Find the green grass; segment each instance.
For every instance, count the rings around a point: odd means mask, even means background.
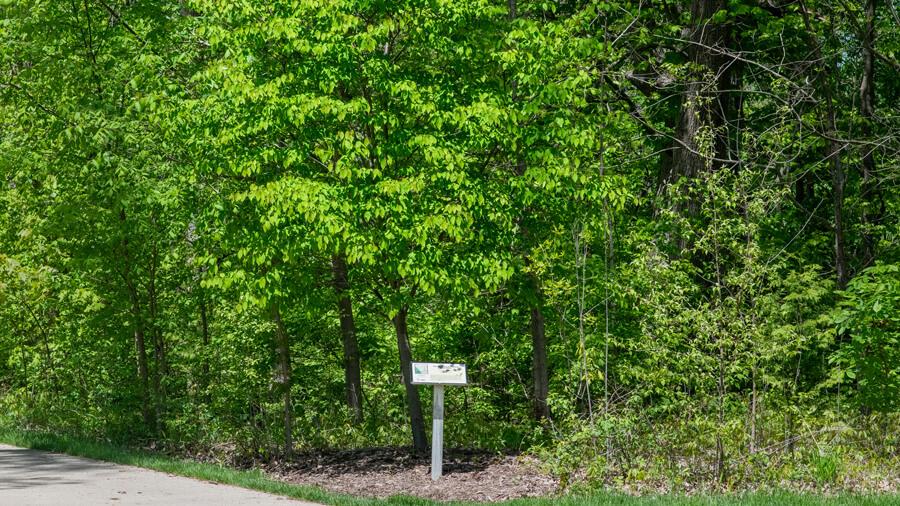
[[[336,506],[378,506],[383,505],[422,506],[440,504],[430,500],[400,496],[382,500],[357,498],[328,492],[312,487],[289,484],[269,478],[257,470],[237,470],[217,465],[174,458],[155,453],[72,437],[10,429],[0,429],[0,442],[22,447],[58,452],[155,470],[178,475]],[[504,506],[744,506],[782,505],[791,506],[900,506],[900,495],[840,495],[829,497],[788,493],[759,493],[742,495],[674,496],[633,497],[612,493],[601,492],[585,496],[573,496],[507,501]]]

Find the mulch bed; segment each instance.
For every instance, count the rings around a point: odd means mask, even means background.
[[[288,462],[269,463],[265,469],[269,474],[291,483],[316,486],[329,491],[357,496],[382,498],[398,495],[406,495],[438,500],[495,501],[518,498],[552,495],[557,489],[557,481],[539,470],[536,461],[529,457],[512,454],[500,454],[471,450],[445,450],[442,478],[434,483],[430,477],[430,455],[417,455],[409,448],[373,448],[354,450],[320,450],[298,453]]]

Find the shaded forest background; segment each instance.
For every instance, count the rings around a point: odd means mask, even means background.
[[[103,437],[248,461],[287,454],[301,447],[428,446],[424,422],[431,393],[408,384],[410,360],[466,362],[472,386],[448,391],[448,445],[533,451],[562,477],[605,483],[656,478],[729,484],[788,479],[804,471],[819,480],[897,463],[900,428],[900,9],[893,0],[496,1],[492,0],[230,0],[1,0],[0,22],[0,418],[5,424]]]

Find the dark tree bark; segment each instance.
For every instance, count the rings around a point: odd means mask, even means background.
[[[134,286],[131,282],[127,282],[132,316],[134,320],[133,329],[133,335],[137,357],[138,375],[141,395],[142,411],[142,415],[145,426],[148,430],[155,430],[156,424],[151,407],[150,396],[150,386],[148,362],[146,348],[145,329],[145,325],[138,295]]]
[[[425,431],[420,398],[417,387],[411,383],[412,379],[412,372],[411,368],[412,358],[407,327],[408,307],[403,307],[392,319],[396,333],[403,380],[406,391],[407,401],[413,439],[414,450],[421,453],[427,451],[428,447]]]
[[[529,279],[533,286],[533,299],[530,303],[530,326],[533,349],[532,355],[533,399],[533,416],[538,421],[550,418],[550,411],[547,402],[549,387],[549,377],[544,319],[541,307],[540,281],[532,274]],[[522,152],[525,147],[519,146],[515,168],[516,176],[521,177],[525,174],[527,165]],[[508,20],[513,22],[517,17],[517,0],[507,0]],[[520,229],[523,237],[528,237],[528,229],[522,221],[520,216]],[[510,84],[512,89],[513,99],[518,100],[516,89],[518,84],[513,80]],[[526,264],[531,263],[526,252],[525,257]]]
[[[875,36],[875,17],[877,0],[867,0],[865,8],[865,22],[861,39],[863,59],[863,72],[860,88],[860,112],[862,119],[861,137],[869,141],[873,131],[872,125],[875,113],[875,56],[874,52]],[[880,194],[877,183],[874,179],[876,172],[876,165],[873,145],[863,144],[861,148],[861,170],[862,182],[861,187],[863,238],[862,268],[872,264],[876,256],[875,247],[876,237],[871,229],[879,220],[881,212],[873,210],[873,204],[881,200]]]
[[[152,249],[148,279],[147,292],[150,329],[154,355],[155,366],[152,371],[152,379],[156,428],[157,433],[162,432],[163,412],[163,407],[166,401],[166,397],[163,378],[167,373],[167,369],[164,340],[161,327],[159,326],[158,295],[156,285],[158,261],[158,250],[155,243]]]
[[[209,321],[210,315],[205,293],[202,287],[199,287],[199,302],[200,324],[201,337],[201,341],[203,348],[203,359],[201,367],[202,380],[202,384],[208,403],[209,399],[208,389],[210,382],[210,369],[209,365],[210,339]]]
[[[355,322],[352,310],[352,306],[348,291],[349,287],[348,273],[346,264],[343,258],[335,255],[332,259],[332,269],[334,285],[338,300],[338,306],[343,348],[343,356],[345,376],[345,389],[347,406],[352,410],[355,423],[361,423],[364,418],[362,402],[362,391],[360,357]]]
[[[204,348],[208,347],[210,342],[209,321],[208,309],[205,297],[201,296],[199,307],[201,322],[201,338]],[[204,367],[208,370],[208,362],[204,362]]]
[[[728,136],[724,130],[735,108],[733,93],[729,92],[732,87],[733,67],[727,54],[730,38],[726,24],[711,22],[713,15],[727,6],[725,0],[693,0],[690,7],[691,15],[691,25],[682,36],[689,42],[686,51],[691,65],[699,71],[692,74],[681,96],[681,109],[673,141],[673,150],[669,166],[663,166],[660,175],[660,194],[665,194],[667,189],[680,181],[686,185],[674,208],[689,215],[695,215],[700,207],[696,196],[691,195],[690,181],[706,170],[716,170],[728,156]],[[712,146],[701,144],[703,130],[709,130],[712,136]]]
[[[283,441],[285,457],[292,455],[293,445],[292,438],[293,414],[291,394],[292,380],[292,372],[290,348],[290,339],[284,324],[277,301],[270,308],[272,320],[275,324],[275,342],[277,358],[277,365],[275,383],[283,398],[284,441]]]
[[[531,331],[533,350],[533,368],[532,366],[534,393],[533,413],[536,420],[549,419],[551,414],[547,401],[549,389],[549,380],[544,317],[538,303],[531,308]]]
[[[533,299],[530,303],[531,313],[531,343],[532,347],[531,366],[532,384],[534,388],[534,396],[532,410],[535,421],[550,418],[550,409],[546,402],[549,389],[549,372],[547,366],[547,337],[544,327],[544,315],[541,309],[541,302],[540,281],[533,274],[530,278],[533,285]],[[522,153],[523,147],[519,146],[516,162],[516,176],[521,177],[525,174],[526,164],[525,159]],[[508,21],[514,21],[518,15],[517,10],[516,0],[507,0],[507,17]],[[514,81],[510,84],[513,90],[513,99],[517,100],[516,88],[519,84]],[[528,237],[528,228],[520,222],[522,236]],[[530,263],[526,253],[525,262]]]
[[[143,312],[137,287],[134,282],[132,275],[132,263],[129,242],[126,236],[121,242],[123,265],[120,273],[124,281],[130,304],[130,310],[133,321],[133,335],[137,357],[138,375],[142,407],[141,408],[144,425],[147,430],[154,430],[156,426],[150,401],[149,370],[146,350],[145,325]],[[123,207],[119,214],[120,223],[124,228],[127,216]]]
[[[52,356],[52,352],[50,348],[50,339],[49,332],[36,311],[29,303],[27,299],[20,299],[19,304],[25,309],[32,321],[31,330],[36,330],[40,333],[42,344],[43,357],[42,364],[43,374],[50,379],[52,389],[58,396],[60,393],[57,378],[56,368]],[[47,325],[50,326],[53,322],[53,317],[49,316]]]
[[[28,368],[28,361],[26,356],[25,347],[24,343],[20,348],[21,352],[21,359],[23,370],[23,385],[26,396],[26,403],[29,408],[33,407],[33,394],[30,388]],[[20,335],[23,343],[25,342],[24,335]]]
[[[834,232],[835,264],[838,285],[838,289],[844,289],[849,281],[849,268],[846,254],[845,231],[843,212],[845,183],[845,177],[841,155],[841,145],[837,138],[836,115],[831,85],[829,81],[830,76],[823,76],[825,82],[823,86],[826,99],[826,122],[828,142],[827,147],[827,158],[831,166],[832,180]]]
[[[816,72],[811,81],[816,82],[823,97],[825,108],[822,119],[824,131],[822,135],[826,143],[826,158],[829,164],[832,178],[833,218],[834,244],[835,257],[834,261],[838,288],[844,290],[849,280],[849,270],[846,252],[844,219],[843,214],[845,182],[845,177],[841,155],[842,147],[837,130],[836,110],[834,102],[832,79],[833,70],[823,56],[820,45],[816,39],[814,30],[810,20],[811,15],[807,10],[805,4],[801,2],[800,4],[806,30],[812,53],[819,64],[812,67]]]

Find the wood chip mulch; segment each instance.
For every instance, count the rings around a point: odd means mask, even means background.
[[[552,495],[558,489],[556,480],[540,471],[535,460],[521,455],[488,453],[474,450],[445,450],[442,478],[434,483],[430,477],[430,455],[417,455],[409,448],[372,448],[355,450],[320,450],[298,453],[288,462],[271,463],[265,467],[268,473],[290,483],[315,486],[334,492],[357,496],[383,498],[398,495],[405,495],[445,501],[457,500],[490,502],[509,499]]]

